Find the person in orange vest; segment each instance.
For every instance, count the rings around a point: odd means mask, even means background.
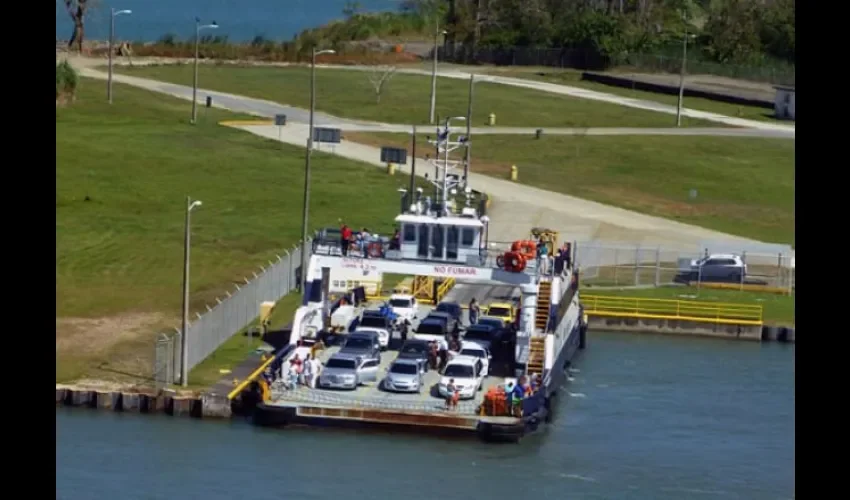
[[[351,242],[352,232],[350,228],[344,223],[343,224],[340,218],[341,228],[340,227],[341,235],[341,252],[343,256],[347,256],[349,247]]]

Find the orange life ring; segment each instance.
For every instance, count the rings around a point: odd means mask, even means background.
[[[506,271],[513,272],[521,272],[525,269],[526,265],[526,259],[522,253],[516,252],[507,252],[504,256],[504,266]]]
[[[525,259],[528,260],[536,258],[537,243],[532,240],[519,240],[513,242],[511,248],[511,252],[522,254]]]

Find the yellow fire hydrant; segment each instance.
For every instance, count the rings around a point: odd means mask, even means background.
[[[395,164],[389,163],[387,165],[387,173],[390,175],[394,175],[395,173]]]
[[[488,125],[490,126],[494,126],[496,122],[496,117],[495,113],[490,113],[488,119]]]
[[[511,166],[510,175],[510,180],[513,181],[517,181],[518,179],[518,168],[515,164]]]

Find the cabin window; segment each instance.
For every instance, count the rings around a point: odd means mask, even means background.
[[[447,236],[446,259],[453,260],[457,260],[458,256],[458,250],[459,228],[455,226],[447,226]]]
[[[474,229],[470,228],[464,228],[462,232],[462,242],[461,240],[462,245],[468,247],[474,244],[475,233]]]
[[[404,224],[404,231],[403,238],[404,242],[414,242],[416,239],[416,226],[412,224]]]
[[[444,258],[444,248],[445,244],[444,239],[444,226],[435,225],[433,226],[432,235],[433,248],[432,257],[435,258],[440,259]]]

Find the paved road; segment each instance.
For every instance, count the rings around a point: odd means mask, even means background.
[[[713,128],[612,128],[544,128],[544,134],[557,135],[649,135],[694,136],[760,137],[795,139],[795,130]],[[272,117],[278,114],[286,114],[288,122],[309,123],[309,111],[304,109],[255,98],[208,90],[200,89],[198,93],[199,102],[205,102],[207,96],[211,96],[215,107],[241,113],[262,117]],[[374,132],[397,132],[404,133],[412,130],[412,125],[402,124],[391,124],[341,118],[318,112],[314,115],[316,125],[338,128],[349,131]],[[192,87],[125,75],[114,75],[114,81],[190,100],[192,95]],[[476,134],[515,135],[533,135],[537,129],[533,127],[473,127],[472,132]],[[108,78],[106,73],[91,68],[83,67],[80,71],[83,76],[102,79]],[[424,131],[431,129],[432,125],[417,125],[418,129]]]

